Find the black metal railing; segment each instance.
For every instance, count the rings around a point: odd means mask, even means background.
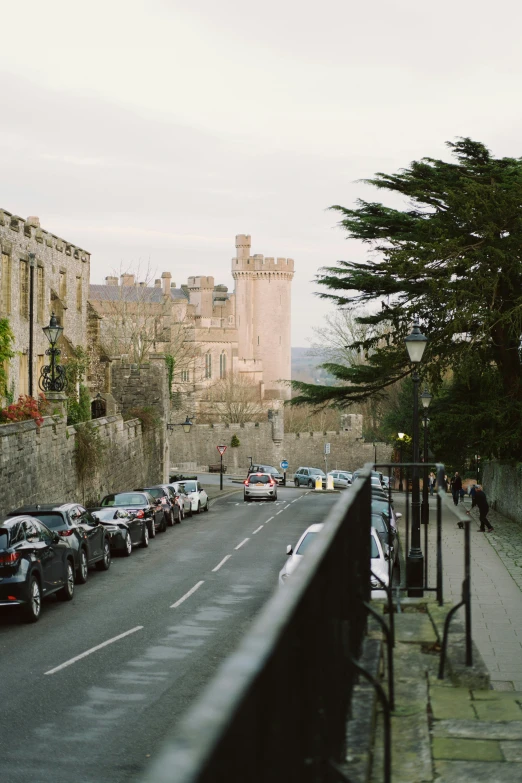
[[[268,603],[234,654],[224,662],[214,680],[179,725],[176,736],[165,748],[146,779],[150,783],[264,783],[327,783],[344,778],[340,772],[345,760],[346,725],[363,641],[366,632],[370,591],[370,472],[371,466],[366,466],[359,481],[344,493],[327,517],[322,533],[310,548],[298,569]],[[387,781],[390,775],[391,740],[388,735]]]

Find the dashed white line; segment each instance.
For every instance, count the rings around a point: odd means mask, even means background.
[[[291,501],[291,503],[296,502],[298,499],[299,501],[299,498],[295,498],[295,499]]]
[[[195,592],[204,582],[204,580],[201,580],[176,602],[169,607],[172,608],[176,608]]]
[[[249,538],[245,538],[239,545],[235,547],[235,550],[237,550],[241,548],[244,544],[248,542]]]
[[[270,518],[266,520],[265,524],[274,519],[274,516],[270,517]]]
[[[217,572],[231,556],[230,554],[226,556],[225,556],[216,567],[212,569],[212,572]]]
[[[278,515],[282,513],[284,509],[282,509],[275,514]]]
[[[263,525],[260,525],[254,532],[253,530],[253,535],[254,535],[260,531],[261,529],[262,531]]]
[[[51,675],[71,665],[76,662],[101,649],[115,642],[140,630],[144,627],[142,626],[137,626],[96,646],[72,658],[58,666],[46,672],[45,675]]]

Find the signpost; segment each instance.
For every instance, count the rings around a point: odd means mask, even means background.
[[[328,472],[327,461],[327,457],[330,453],[330,448],[331,444],[329,443],[325,443],[324,448],[325,469],[325,471],[326,475]]]
[[[283,471],[284,473],[284,477],[283,486],[286,486],[286,471],[288,468],[289,464],[287,460],[283,459],[280,463],[280,467]]]
[[[219,445],[218,444],[217,449],[220,455],[220,490],[224,489],[223,488],[223,456],[226,450],[227,450],[227,446],[225,445]]]

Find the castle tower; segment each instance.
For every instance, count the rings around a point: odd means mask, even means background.
[[[250,235],[237,235],[236,240],[236,256],[232,261],[232,275],[235,281],[236,301],[236,323],[238,331],[238,359],[253,359],[262,362],[265,399],[288,399],[291,390],[277,381],[291,379],[291,284],[294,274],[294,260],[284,258],[265,258],[261,255],[250,256],[251,240]]]

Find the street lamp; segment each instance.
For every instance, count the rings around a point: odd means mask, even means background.
[[[423,424],[424,430],[423,453],[423,488],[422,497],[421,520],[422,524],[429,524],[429,519],[428,483],[428,454],[427,437],[429,420],[428,417],[428,410],[432,396],[426,388],[420,396],[423,409]]]
[[[184,433],[190,433],[193,423],[191,419],[187,415],[185,421],[179,424],[173,423],[167,423],[167,428],[169,431],[173,431],[174,427],[178,426],[182,426]]]
[[[50,364],[42,367],[39,383],[40,388],[44,391],[51,392],[60,392],[65,389],[67,382],[64,367],[57,362],[61,352],[57,347],[58,340],[63,331],[63,327],[59,325],[56,317],[53,311],[48,326],[42,328],[51,346],[46,351],[46,355],[50,356]]]
[[[419,378],[416,368],[422,359],[427,342],[427,338],[422,334],[418,323],[416,322],[413,327],[411,334],[405,340],[410,361],[414,367],[412,378],[414,387],[413,394],[413,432],[412,445],[413,457],[412,480],[412,529],[410,550],[407,557],[406,570],[406,577],[409,597],[423,597],[424,556],[421,549],[420,532],[420,492],[418,462],[419,448],[418,386]]]
[[[402,452],[405,433],[399,431],[398,438],[400,442],[400,450],[399,461],[400,465],[399,470],[399,491],[402,492],[403,490],[403,485],[402,481],[403,477],[402,468],[402,462],[403,452]]]

